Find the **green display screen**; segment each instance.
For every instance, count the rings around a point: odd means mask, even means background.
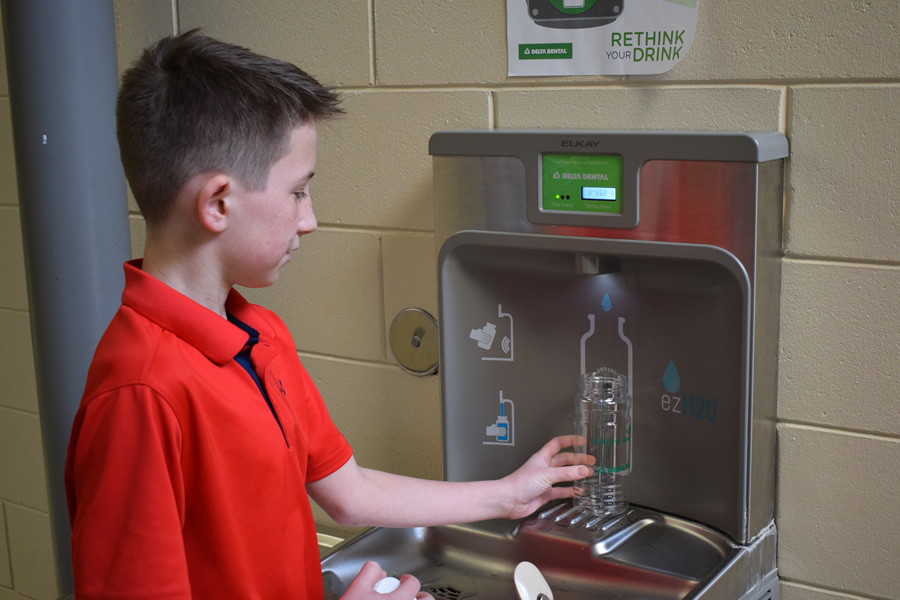
[[[542,154],[541,210],[556,212],[601,213],[622,214],[622,157],[618,155],[582,155]]]

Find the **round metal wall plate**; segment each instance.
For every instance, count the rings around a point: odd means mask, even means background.
[[[409,308],[400,312],[395,318],[390,329],[390,344],[393,355],[404,369],[408,372],[415,375],[429,375],[437,372],[439,351],[438,336],[438,327],[434,318],[426,312],[417,308]]]

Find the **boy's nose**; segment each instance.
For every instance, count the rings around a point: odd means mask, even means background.
[[[314,232],[317,228],[317,220],[310,202],[304,202],[301,208],[300,217],[298,223],[298,234],[303,235]]]

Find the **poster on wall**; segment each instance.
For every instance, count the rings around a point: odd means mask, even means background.
[[[619,75],[641,75],[665,73],[682,60],[693,43],[700,0],[507,0],[507,27],[508,75],[513,76]]]

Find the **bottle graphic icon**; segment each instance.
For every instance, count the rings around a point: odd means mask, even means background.
[[[616,322],[616,336],[624,345],[624,369],[626,372],[625,376],[628,382],[628,393],[632,394],[633,364],[633,348],[631,340],[624,332],[625,317],[617,317]],[[588,370],[588,342],[597,332],[597,317],[593,314],[587,315],[589,323],[588,331],[583,334],[580,343],[581,348],[580,353],[581,357],[580,362],[580,374],[585,374]],[[607,339],[607,346],[611,340]]]
[[[503,391],[499,391],[500,413],[497,417],[495,422],[485,428],[485,435],[493,440],[489,441],[484,441],[483,445],[508,445],[513,446],[515,441],[514,422],[514,405],[512,401],[503,397]]]

